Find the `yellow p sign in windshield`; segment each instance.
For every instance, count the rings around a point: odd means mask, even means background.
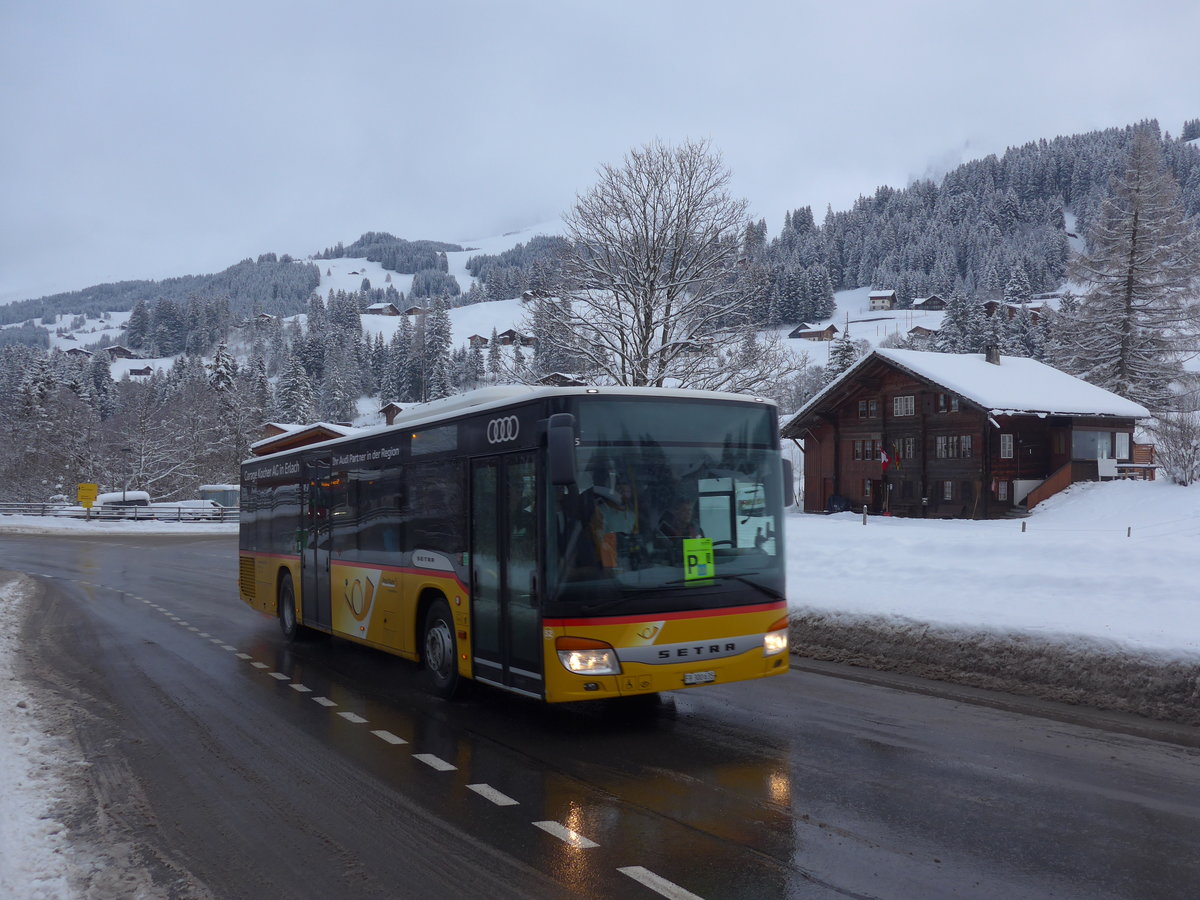
[[[712,540],[707,538],[689,538],[683,540],[683,551],[685,574],[685,582],[702,582],[713,578],[715,571],[712,544]]]

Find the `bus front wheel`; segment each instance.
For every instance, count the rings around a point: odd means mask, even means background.
[[[298,623],[296,611],[295,594],[291,574],[285,572],[280,581],[278,592],[278,616],[282,634],[286,641],[290,643],[295,641],[299,638],[302,626]]]
[[[446,699],[454,697],[458,691],[460,682],[457,663],[457,648],[453,620],[448,606],[444,599],[438,599],[429,609],[425,617],[423,649],[423,661],[431,693]]]

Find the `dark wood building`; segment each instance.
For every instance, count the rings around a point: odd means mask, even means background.
[[[1095,480],[1133,460],[1133,432],[1137,420],[1149,414],[1143,407],[1037,361],[994,354],[949,354],[879,349],[860,360],[816,396],[782,426],[782,435],[800,442],[804,451],[804,510],[810,512],[861,508],[903,516],[990,518],[1023,511],[1076,481]]]

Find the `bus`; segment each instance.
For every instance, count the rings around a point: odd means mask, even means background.
[[[277,618],[288,642],[315,630],[419,662],[430,691],[448,699],[470,680],[551,703],[634,696],[777,675],[789,669],[783,507],[792,503],[790,468],[780,455],[776,404],[768,400],[714,392],[649,388],[508,386],[488,388],[412,408],[389,425],[246,460],[242,465],[240,488],[239,593],[247,605]]]

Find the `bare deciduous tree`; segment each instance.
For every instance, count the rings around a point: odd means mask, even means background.
[[[564,217],[570,247],[565,256],[559,295],[570,302],[537,300],[538,340],[556,345],[549,358],[570,357],[595,378],[619,385],[684,387],[737,391],[758,391],[795,371],[796,363],[778,338],[753,340],[754,325],[749,318],[750,285],[738,272],[739,235],[747,220],[747,203],[728,194],[730,172],[706,141],[689,141],[675,148],[657,141],[627,153],[622,166],[604,165],[599,180]]]

